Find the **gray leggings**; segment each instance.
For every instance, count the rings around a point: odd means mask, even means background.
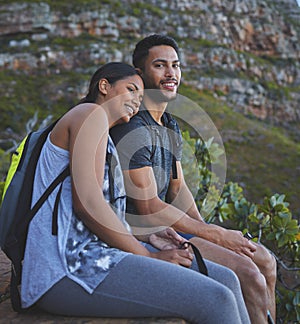
[[[166,262],[137,255],[127,255],[117,266],[112,269],[106,278],[96,289],[92,294],[87,293],[80,285],[65,277],[50,289],[38,302],[38,306],[48,312],[61,315],[122,318],[165,317],[182,318],[191,323],[228,323],[232,324],[239,323],[250,323],[247,311],[245,306],[237,277],[231,270],[208,261],[206,261],[210,277],[203,276],[196,271]]]

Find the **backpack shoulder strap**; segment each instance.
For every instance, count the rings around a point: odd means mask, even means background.
[[[24,311],[21,305],[21,299],[19,289],[18,287],[21,281],[22,263],[22,255],[17,240],[11,240],[9,244],[10,257],[12,264],[11,280],[10,287],[10,291],[12,306],[15,312],[20,312]],[[69,164],[53,181],[26,216],[26,219],[24,219],[24,223],[25,223],[31,220],[39,209],[47,199],[48,197],[57,186],[60,183],[70,174]],[[26,230],[25,226],[21,225],[18,227],[20,230],[20,232]]]
[[[69,164],[52,182],[32,208],[29,214],[29,217],[35,215],[36,213],[41,207],[48,197],[57,186],[60,183],[69,175],[70,175],[70,171]]]

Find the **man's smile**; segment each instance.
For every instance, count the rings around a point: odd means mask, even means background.
[[[162,81],[160,82],[164,89],[173,91],[176,87],[177,88],[178,83],[177,80],[168,80],[166,81]]]

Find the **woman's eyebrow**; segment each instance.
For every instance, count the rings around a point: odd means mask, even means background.
[[[131,82],[130,84],[134,86],[136,90],[139,90],[139,88],[135,83]]]

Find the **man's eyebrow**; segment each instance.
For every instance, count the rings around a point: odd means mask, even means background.
[[[163,62],[163,63],[167,63],[168,61],[168,60],[160,58],[153,60],[152,63]],[[173,63],[180,63],[180,61],[181,60],[177,59],[173,61],[171,62]]]

